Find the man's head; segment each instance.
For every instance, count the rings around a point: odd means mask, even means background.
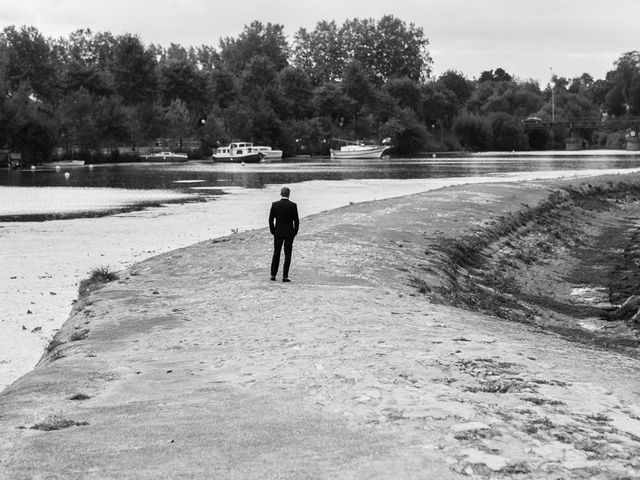
[[[280,192],[281,196],[281,197],[288,198],[289,198],[290,194],[290,190],[289,187],[285,187],[287,186],[283,187],[282,187]]]

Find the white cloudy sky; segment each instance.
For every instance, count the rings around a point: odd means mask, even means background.
[[[205,44],[217,47],[219,38],[238,35],[246,25],[255,20],[282,24],[287,34],[292,35],[301,27],[312,29],[319,20],[335,20],[339,25],[347,18],[376,18],[389,14],[422,27],[430,43],[429,50],[434,61],[433,68],[436,75],[448,69],[458,70],[470,78],[477,77],[482,71],[499,67],[522,79],[532,78],[545,84],[550,80],[551,68],[555,74],[571,78],[586,72],[601,79],[623,52],[640,49],[640,36],[637,32],[640,15],[640,0],[327,0],[224,0],[0,0],[0,27],[30,25],[37,27],[45,36],[66,36],[75,29],[88,27],[95,31],[109,31],[115,34],[128,33],[138,34],[144,43],[177,43],[184,46]]]

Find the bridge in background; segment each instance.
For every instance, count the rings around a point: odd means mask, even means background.
[[[545,129],[566,128],[571,131],[582,129],[618,130],[625,129],[632,129],[636,131],[640,130],[640,116],[634,116],[632,117],[598,118],[576,118],[571,120],[553,121],[546,121],[538,119],[529,119],[523,120],[524,131]]]

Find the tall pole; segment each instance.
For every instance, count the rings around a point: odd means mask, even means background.
[[[551,75],[552,73],[551,80],[551,86],[552,92],[551,90],[552,96],[552,123],[555,123],[555,82],[552,67],[550,67]]]

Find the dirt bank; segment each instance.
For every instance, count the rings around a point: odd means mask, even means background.
[[[76,309],[37,368],[0,394],[0,478],[640,478],[640,383],[637,378],[638,360],[629,353],[591,345],[555,329],[562,318],[548,315],[553,304],[531,300],[578,280],[583,252],[599,250],[608,227],[624,225],[619,220],[633,220],[633,201],[628,191],[591,209],[574,194],[593,188],[574,184],[527,183],[462,186],[395,199],[354,205],[306,218],[295,246],[291,285],[268,281],[270,237],[266,229],[199,244],[144,261],[77,304]],[[574,233],[555,242],[541,236],[544,215],[559,221],[547,231],[552,238],[561,224]],[[622,177],[588,181],[601,189]],[[540,244],[524,250],[529,241]]]
[[[640,189],[635,182],[617,177],[603,177],[596,183],[562,184],[538,205],[522,204],[520,210],[508,213],[453,239],[447,237],[435,239],[429,254],[436,259],[423,275],[414,278],[416,285],[433,301],[470,308],[507,319],[529,323],[560,334],[569,339],[619,351],[634,356],[639,354],[638,317],[632,318],[637,309],[629,309],[619,314],[621,304],[640,293],[640,248],[637,241],[640,233]],[[437,272],[447,272],[444,277]]]

